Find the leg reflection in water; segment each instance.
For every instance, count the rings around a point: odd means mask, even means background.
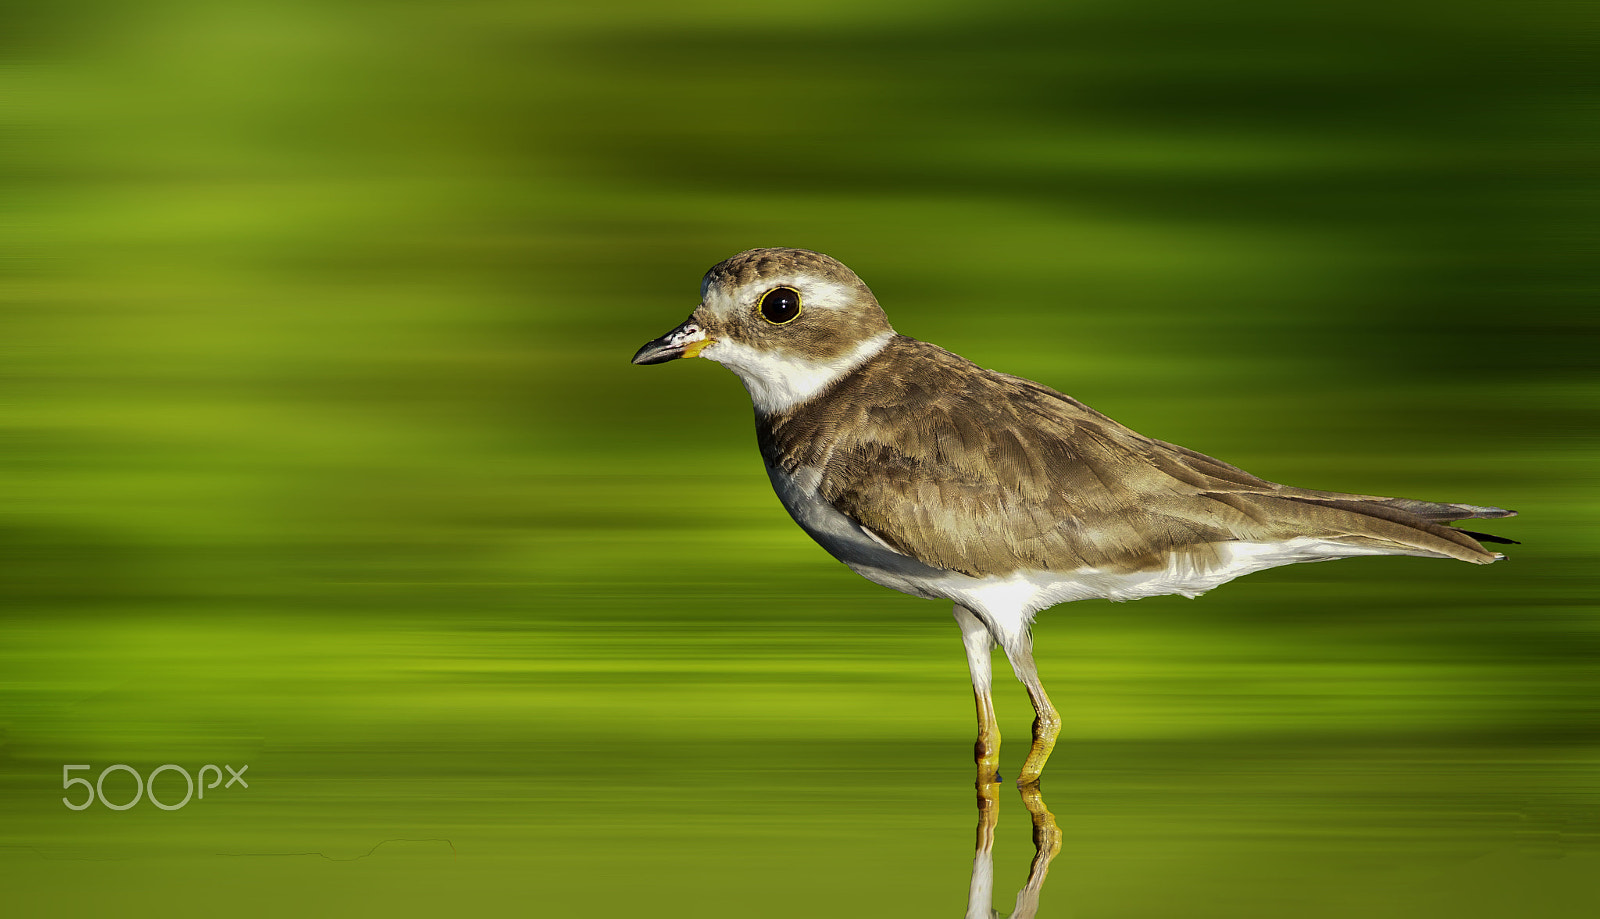
[[[1018,893],[1010,919],[1033,919],[1038,910],[1040,895],[1050,863],[1060,850],[1063,838],[1054,817],[1045,805],[1039,785],[1031,784],[1019,789],[1023,804],[1032,818],[1034,853],[1026,882]],[[980,776],[977,798],[978,816],[976,849],[973,862],[966,919],[995,919],[1000,915],[993,907],[994,877],[993,848],[999,816],[999,781],[984,782]]]

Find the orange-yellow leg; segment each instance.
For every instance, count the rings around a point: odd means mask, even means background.
[[[1018,785],[1025,787],[1037,784],[1058,737],[1061,725],[1060,717],[1050,700],[1038,676],[1031,648],[1031,636],[1025,635],[1016,649],[1007,650],[1018,679],[1024,684],[1036,714],[1033,726],[1031,749],[1018,775]]]
[[[998,781],[1000,733],[991,695],[992,675],[990,655],[995,643],[986,625],[971,611],[957,603],[952,612],[962,631],[972,681],[978,721],[978,734],[974,748],[977,775],[975,784],[980,788]]]
[[[998,782],[1000,736],[998,723],[994,710],[991,695],[986,691],[980,692],[975,689],[975,699],[979,724],[979,731],[974,747],[974,754],[978,772],[976,783],[981,786]]]

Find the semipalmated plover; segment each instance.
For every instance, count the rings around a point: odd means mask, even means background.
[[[1509,541],[1445,525],[1454,520],[1513,516],[1501,508],[1309,490],[1274,484],[1200,453],[1147,437],[1042,384],[979,367],[956,354],[896,333],[868,287],[847,267],[831,257],[799,248],[746,250],[708,270],[701,284],[701,303],[683,324],[637,350],[635,365],[697,356],[721,363],[741,377],[753,401],[760,450],[773,486],[794,520],[829,553],[869,580],[917,597],[951,600],[963,635],[977,704],[979,784],[995,780],[1000,736],[991,699],[990,651],[1002,647],[1036,709],[1032,745],[1018,784],[1036,784],[1061,725],[1036,671],[1029,626],[1037,612],[1062,602],[1094,598],[1125,600],[1168,594],[1195,596],[1244,574],[1282,565],[1366,555],[1414,555],[1485,564],[1504,557],[1480,543]]]

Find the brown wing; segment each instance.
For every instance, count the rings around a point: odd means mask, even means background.
[[[977,576],[1027,569],[1137,571],[1161,567],[1171,552],[1189,553],[1202,568],[1215,554],[1214,544],[1235,540],[1271,540],[1307,536],[1357,543],[1402,553],[1449,557],[1481,563],[1497,558],[1470,536],[1435,521],[1510,514],[1496,509],[1294,489],[1274,484],[1202,454],[1142,436],[1063,394],[1027,380],[988,371],[933,345],[898,336],[884,350],[820,397],[788,413],[762,419],[762,448],[769,460],[790,468],[824,467],[822,497],[903,553],[929,565]]]

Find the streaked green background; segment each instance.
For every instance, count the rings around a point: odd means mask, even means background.
[[[0,886],[17,914],[106,912],[856,916],[960,915],[972,852],[971,705],[957,634],[946,609],[856,580],[790,525],[761,475],[742,387],[712,364],[630,367],[631,351],[687,315],[706,266],[752,245],[799,245],[838,255],[871,283],[901,331],[1070,392],[1135,427],[1297,485],[1513,506],[1524,514],[1492,528],[1526,543],[1493,568],[1391,558],[1265,572],[1198,600],[1075,604],[1040,618],[1040,663],[1067,720],[1044,790],[1066,839],[1044,892],[1041,917],[1592,916],[1600,906],[1596,529],[1593,45],[1582,5],[1453,3],[871,3],[112,2],[72,1],[7,10],[6,100],[3,516],[0,520]],[[247,764],[249,782],[174,811],[63,807],[61,766]],[[1006,913],[1031,855],[1026,812],[1003,795],[995,903]],[[1011,775],[1030,719],[1019,687],[999,697]]]

